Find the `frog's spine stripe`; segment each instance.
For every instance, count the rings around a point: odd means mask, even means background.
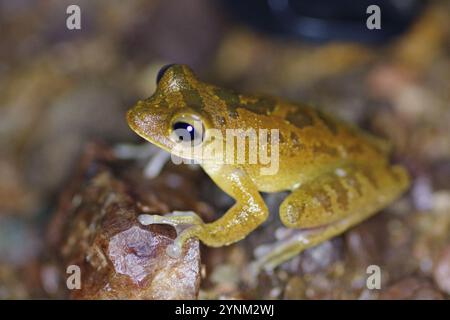
[[[297,109],[288,113],[286,120],[293,125],[300,129],[302,129],[309,126],[313,126],[314,122],[313,117],[305,110]]]
[[[318,155],[328,155],[332,157],[336,157],[338,156],[338,152],[337,149],[327,145],[323,143],[319,143],[321,144],[314,145],[312,148],[312,152],[317,156]]]
[[[260,115],[270,115],[275,109],[277,105],[277,101],[274,98],[270,97],[260,97],[254,96],[249,100],[245,100],[241,98],[240,99],[240,103],[245,109]]]
[[[230,90],[225,89],[217,87],[214,87],[212,91],[213,95],[219,100],[226,109],[229,116],[230,117],[234,119],[238,118],[237,107],[238,107],[240,102],[239,97],[237,94]]]
[[[197,109],[204,109],[205,106],[202,98],[198,90],[192,89],[188,90],[184,90],[181,92],[183,97],[183,102],[184,102],[186,106],[191,107]]]

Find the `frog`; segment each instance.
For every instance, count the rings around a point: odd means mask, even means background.
[[[196,214],[175,214],[167,216],[142,214],[139,218],[142,224],[170,224],[174,226],[181,226],[172,245],[168,247],[167,253],[174,258],[179,257],[186,242],[195,237],[209,247],[220,247],[235,243],[245,238],[268,219],[269,211],[261,193],[289,193],[279,205],[279,216],[286,229],[292,231],[288,236],[263,250],[257,255],[256,266],[270,270],[306,250],[341,234],[372,216],[399,198],[409,187],[410,179],[406,168],[399,164],[391,164],[390,157],[392,148],[389,142],[337,117],[306,104],[266,95],[242,94],[232,90],[201,81],[189,66],[182,64],[172,64],[162,67],[156,78],[156,90],[150,97],[140,100],[126,114],[127,122],[131,129],[141,137],[169,153],[177,153],[182,157],[191,156],[221,190],[234,199],[235,203],[217,220],[206,223]],[[274,130],[278,133],[277,150],[279,164],[275,173],[267,174],[261,172],[262,163],[225,161],[220,157],[197,159],[198,153],[181,153],[177,147],[181,139],[185,148],[190,148],[194,145],[208,148],[213,140],[226,143],[227,135],[223,134],[221,138],[207,133],[212,130],[223,132],[236,129]],[[247,153],[258,152],[255,148],[249,147]],[[181,129],[185,134],[177,134]]]

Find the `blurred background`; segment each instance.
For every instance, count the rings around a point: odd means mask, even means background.
[[[448,1],[335,1],[303,1],[281,0],[252,1],[168,0],[93,1],[63,0],[36,1],[26,0],[11,1],[1,0],[0,8],[0,298],[39,298],[51,296],[48,269],[42,267],[42,255],[46,254],[45,233],[61,191],[69,179],[87,142],[101,141],[107,144],[142,142],[127,126],[123,115],[136,101],[154,93],[156,73],[166,63],[188,63],[204,81],[246,92],[271,94],[311,104],[341,117],[393,142],[395,153],[393,157],[407,166],[413,177],[412,189],[396,207],[397,221],[389,226],[396,241],[409,241],[414,267],[403,268],[404,275],[417,274],[426,281],[403,284],[403,288],[426,288],[423,297],[447,297],[450,293],[450,247],[448,227],[450,222],[450,5]],[[330,294],[321,281],[311,293],[295,287],[305,285],[297,279],[286,279],[279,291],[273,291],[275,284],[257,297],[274,298],[342,298],[346,295]],[[371,4],[379,4],[381,11],[381,30],[368,30],[366,7]],[[66,9],[71,3],[81,7],[81,30],[68,30]],[[215,289],[238,293],[238,286],[224,289],[217,277]],[[313,257],[305,272],[314,272],[311,263],[319,263]]]

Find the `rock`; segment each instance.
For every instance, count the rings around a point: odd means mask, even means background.
[[[444,299],[441,293],[433,287],[432,283],[426,279],[422,278],[416,278],[410,277],[399,281],[399,282],[393,284],[385,290],[382,291],[380,295],[380,299],[387,300],[409,299],[418,300],[429,300]]]
[[[287,300],[300,300],[305,298],[305,284],[301,277],[295,276],[293,276],[287,283],[285,288],[284,291],[283,298]]]
[[[22,275],[19,270],[8,265],[0,264],[0,300],[13,299],[29,299],[30,295],[28,292],[27,288],[21,279]]]
[[[337,261],[341,258],[342,250],[342,243],[341,238],[337,237],[329,241],[324,242],[317,246],[305,251],[301,258],[300,263],[301,270],[303,274],[308,274],[319,271],[325,269],[333,263]]]
[[[166,225],[142,226],[136,218],[143,210],[156,214],[167,213],[160,209],[174,210],[172,203],[162,203],[161,199],[147,187],[153,184],[153,188],[161,188],[157,181],[143,182],[141,177],[114,158],[109,149],[91,144],[81,162],[81,168],[66,190],[62,193],[59,206],[48,232],[48,239],[60,260],[60,273],[69,282],[73,280],[73,271],[66,273],[67,268],[72,265],[78,266],[81,274],[81,289],[68,290],[69,298],[78,299],[193,299],[197,298],[200,282],[200,254],[198,241],[193,239],[188,242],[181,257],[177,259],[170,258],[165,250],[177,235],[175,229]],[[172,194],[173,202],[179,205],[183,202],[181,198]],[[145,192],[153,196],[138,197]],[[185,209],[189,209],[184,201]]]
[[[447,294],[450,295],[450,245],[448,245],[442,252],[439,257],[434,268],[433,273],[433,277],[436,284],[439,288]]]
[[[3,263],[0,262],[0,300],[9,300],[18,299],[22,300],[27,299],[37,299],[45,297],[45,292],[43,289],[39,280],[39,275],[41,268],[40,261],[29,259],[27,265],[19,266],[13,264]]]
[[[383,236],[386,232],[382,217],[375,216],[375,217],[364,222],[356,226],[347,232],[344,237],[348,257],[351,262],[356,265],[366,267],[372,264],[381,264],[381,253],[385,245],[386,240]]]

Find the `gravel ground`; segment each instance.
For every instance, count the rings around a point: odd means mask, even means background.
[[[223,9],[206,0],[195,0],[183,5],[175,1],[130,1],[108,5],[87,1],[77,1],[82,9],[83,31],[68,31],[65,27],[67,1],[0,1],[0,149],[0,299],[26,298],[136,298],[151,299],[184,298],[217,299],[448,299],[450,295],[450,108],[449,100],[450,64],[450,5],[444,1],[432,1],[410,30],[397,39],[378,47],[344,43],[310,44],[292,39],[278,38],[254,31],[229,18]],[[255,285],[250,284],[245,271],[257,246],[276,241],[275,234],[282,227],[277,216],[278,205],[285,194],[263,195],[272,213],[270,220],[244,240],[229,247],[212,249],[192,241],[179,264],[167,259],[164,249],[176,233],[171,227],[143,227],[135,219],[140,212],[165,213],[175,210],[194,210],[208,221],[216,220],[232,203],[200,169],[167,164],[159,177],[152,180],[143,178],[144,160],[130,161],[117,159],[112,150],[120,144],[142,142],[127,126],[123,115],[137,100],[152,94],[159,66],[169,62],[183,62],[192,66],[202,79],[243,92],[262,92],[308,103],[332,113],[392,142],[394,151],[393,160],[406,166],[412,177],[412,188],[400,199],[372,218],[338,237],[309,250],[282,265],[273,272],[260,274]],[[72,264],[82,266],[83,290],[67,290],[67,266]],[[372,265],[380,266],[381,289],[367,288],[368,269]]]

